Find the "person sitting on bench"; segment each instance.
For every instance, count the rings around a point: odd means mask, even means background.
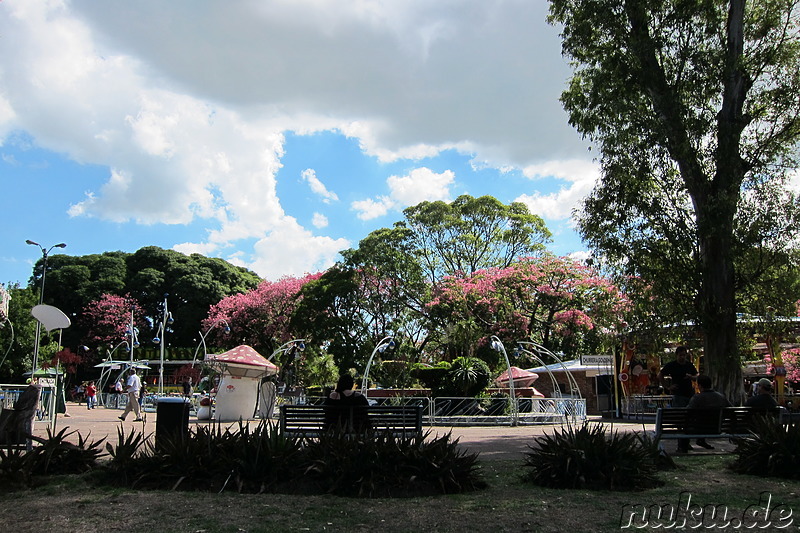
[[[705,375],[698,375],[697,382],[700,392],[692,397],[687,406],[690,409],[720,409],[724,407],[729,407],[732,405],[725,396],[713,389],[711,377]],[[701,438],[696,441],[698,445],[706,449],[715,449],[712,445],[708,444],[704,438]],[[686,452],[692,448],[686,443],[684,447],[679,444],[679,451]]]
[[[325,429],[335,428],[340,431],[362,433],[370,427],[367,414],[368,400],[360,392],[353,390],[354,380],[349,374],[343,374],[339,377],[336,387],[325,400]]]
[[[771,409],[775,409],[779,406],[772,395],[773,387],[771,381],[766,378],[761,378],[757,383],[757,387],[756,394],[747,400],[744,406],[768,410]]]

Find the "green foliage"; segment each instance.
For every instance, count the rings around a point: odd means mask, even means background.
[[[374,375],[374,381],[384,387],[401,388],[407,386],[410,380],[410,366],[406,361],[390,360],[383,360],[376,364],[370,375],[371,379]]]
[[[307,387],[323,387],[334,383],[338,380],[339,371],[331,354],[326,351],[319,351],[313,348],[308,347],[302,353],[298,372],[299,381]]]
[[[444,392],[444,396],[467,397],[472,397],[477,395],[487,387],[491,381],[491,374],[487,364],[480,359],[473,357],[458,357],[452,361],[451,365],[446,377]]]
[[[491,373],[489,367],[483,360],[473,357],[459,357],[450,362],[442,362],[433,367],[418,365],[412,368],[412,375],[426,386],[431,389],[434,397],[474,397],[481,393],[491,382]]]
[[[148,440],[119,432],[118,444],[105,446],[112,456],[106,476],[96,476],[101,482],[144,488],[213,491],[234,490],[241,493],[283,492],[296,493],[328,493],[361,497],[400,496],[463,492],[483,487],[477,468],[477,454],[463,452],[449,434],[435,439],[424,437],[396,438],[386,434],[338,435],[333,432],[313,441],[283,436],[272,424],[262,423],[252,430],[241,422],[237,431],[222,430],[220,426],[198,426],[185,438],[161,438],[156,448]]]
[[[429,281],[434,282],[440,280],[443,276],[464,273],[470,274],[481,269],[495,267],[506,267],[519,258],[536,254],[543,250],[551,235],[541,217],[530,213],[525,205],[517,202],[506,205],[491,196],[474,197],[463,194],[449,204],[441,201],[421,203],[404,210],[406,225],[411,231],[408,236],[420,259],[422,267]]]
[[[554,488],[600,490],[636,490],[654,487],[660,484],[656,475],[657,469],[665,460],[652,440],[639,434],[615,432],[608,434],[602,424],[592,426],[587,422],[577,429],[571,426],[536,438],[535,443],[526,454],[526,467],[531,468],[524,478],[537,485]]]
[[[47,438],[30,452],[33,464],[32,473],[37,475],[74,474],[89,471],[97,466],[97,462],[103,451],[102,445],[105,439],[97,441],[90,441],[75,431],[67,432],[68,428],[63,428],[54,435],[48,426],[47,431]],[[78,443],[74,444],[68,441],[67,438],[77,434]]]
[[[412,375],[422,383],[423,385],[431,390],[434,397],[439,397],[444,396],[445,385],[450,367],[450,362],[443,361],[434,366],[419,364],[412,367]]]
[[[306,452],[308,467],[306,471],[321,492],[347,496],[370,497],[416,496],[439,493],[443,494],[464,492],[483,488],[486,484],[479,478],[477,467],[477,454],[464,452],[458,448],[458,440],[452,440],[450,433],[428,441],[426,436],[407,438],[396,438],[386,434],[367,433],[355,436],[330,431],[317,440],[309,443]]]
[[[110,442],[106,442],[106,450],[111,458],[107,465],[107,469],[115,476],[123,476],[122,481],[127,481],[129,471],[131,471],[134,464],[134,460],[140,451],[145,440],[143,434],[138,432],[132,431],[127,435],[121,425],[117,430],[117,442],[114,446]]]
[[[737,441],[737,446],[734,452],[736,459],[729,467],[736,473],[793,479],[800,479],[800,423],[795,423],[783,425],[772,417],[765,417],[754,421],[753,431],[751,435]]]
[[[9,488],[22,488],[31,486],[38,477],[50,475],[77,474],[84,473],[99,467],[98,460],[103,452],[102,445],[105,440],[91,441],[76,432],[67,432],[67,427],[54,434],[48,427],[47,438],[35,439],[41,444],[27,451],[9,446],[0,449],[0,485]],[[71,442],[66,439],[77,434],[77,444]]]
[[[649,283],[656,298],[650,308],[665,323],[692,321],[698,324],[710,373],[719,390],[729,397],[742,396],[742,379],[736,343],[737,292],[761,279],[787,279],[779,272],[792,257],[793,238],[799,227],[797,195],[790,190],[790,177],[797,167],[797,144],[800,139],[800,73],[800,28],[797,24],[800,7],[794,0],[711,2],[705,0],[632,2],[625,0],[550,0],[550,22],[562,29],[563,53],[573,62],[575,72],[561,98],[572,125],[600,149],[601,178],[577,215],[579,228],[589,246],[622,276],[640,275]],[[797,297],[795,288],[783,301]]]
[[[22,379],[22,373],[30,369],[31,363],[31,348],[34,344],[35,332],[35,319],[30,315],[31,310],[38,302],[37,292],[31,287],[21,288],[17,285],[11,285],[7,289],[11,298],[9,303],[8,322],[3,322],[0,328],[0,382],[7,383],[12,383]]]
[[[164,295],[169,294],[169,309],[175,319],[169,330],[169,343],[178,346],[194,346],[199,325],[211,306],[227,296],[255,288],[260,280],[254,273],[217,258],[208,258],[197,254],[185,255],[176,251],[151,246],[142,248],[134,253],[112,252],[82,256],[54,255],[48,258],[47,287],[45,303],[56,306],[69,316],[79,315],[89,303],[97,300],[104,294],[120,296],[130,293],[141,305],[150,326],[140,328],[140,337],[143,342],[156,336],[157,322],[161,316]],[[85,325],[78,323],[64,331],[63,344],[73,346],[84,344]],[[30,284],[35,287],[40,285],[43,264],[41,258],[35,265]]]

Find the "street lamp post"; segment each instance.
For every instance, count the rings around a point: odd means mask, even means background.
[[[230,333],[231,329],[227,321],[223,318],[217,320],[207,329],[205,333],[200,333],[200,341],[198,344],[193,357],[192,368],[194,368],[200,348],[202,347],[204,352],[204,361],[207,354],[207,346],[205,342],[206,338],[213,329],[220,324],[224,324],[225,328],[224,330],[226,334]]]
[[[272,353],[266,360],[271,361],[279,354],[281,354],[281,359],[285,353],[294,354],[294,358],[299,358],[301,352],[305,351],[305,346],[304,339],[293,339],[286,342],[276,349]],[[286,369],[291,363],[293,359],[289,359],[285,366],[281,369],[285,372],[281,375],[285,378],[286,386],[290,386],[294,387],[296,383],[296,379],[292,379],[290,384],[288,377],[295,375],[296,377],[296,366],[293,370],[294,374],[287,374]],[[282,360],[279,359],[279,363],[283,364]]]
[[[47,267],[47,259],[50,251],[54,248],[66,248],[66,243],[59,243],[47,248],[32,240],[25,240],[26,244],[39,247],[42,253],[43,263],[41,285],[40,292],[39,305],[43,304],[43,300]],[[34,351],[33,357],[31,378],[33,379],[37,369],[40,344],[41,322],[37,319],[36,327]]]
[[[303,351],[305,348],[304,339],[293,339],[283,344],[275,350],[273,352],[268,358],[267,360],[270,361],[274,359],[276,355],[293,350],[298,351]]]
[[[384,353],[387,348],[394,348],[396,344],[392,336],[387,336],[380,341],[373,350],[368,360],[362,382],[361,392],[366,398],[368,393],[368,378],[370,369],[374,358],[377,353]]]
[[[507,367],[508,384],[509,388],[510,403],[511,425],[515,427],[518,423],[518,412],[517,401],[514,386],[514,380],[510,360],[503,343],[498,337],[493,335],[491,338],[491,348],[503,354]]]
[[[163,394],[163,387],[164,367],[165,357],[166,335],[166,327],[174,322],[171,312],[169,312],[167,300],[168,294],[165,294],[164,297],[162,317],[159,325],[156,337],[152,341],[160,346],[159,384],[158,389],[159,396]]]
[[[139,330],[134,324],[134,306],[131,306],[130,317],[130,322],[126,329],[126,335],[130,337],[129,350],[129,360],[132,367],[134,360],[134,349],[139,347],[140,345],[138,337]]]

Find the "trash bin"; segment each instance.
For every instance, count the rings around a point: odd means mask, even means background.
[[[190,403],[184,398],[165,397],[158,399],[156,413],[156,439],[155,444],[157,448],[161,447],[167,440],[182,440],[186,438],[188,434],[188,424],[190,408]]]

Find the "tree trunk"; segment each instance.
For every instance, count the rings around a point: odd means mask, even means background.
[[[701,269],[703,283],[700,294],[701,328],[704,333],[703,343],[705,360],[705,371],[711,378],[716,390],[722,393],[735,405],[740,405],[744,397],[743,375],[738,347],[734,270],[731,245],[732,226],[718,217],[698,215],[698,229],[705,234],[700,236]]]

